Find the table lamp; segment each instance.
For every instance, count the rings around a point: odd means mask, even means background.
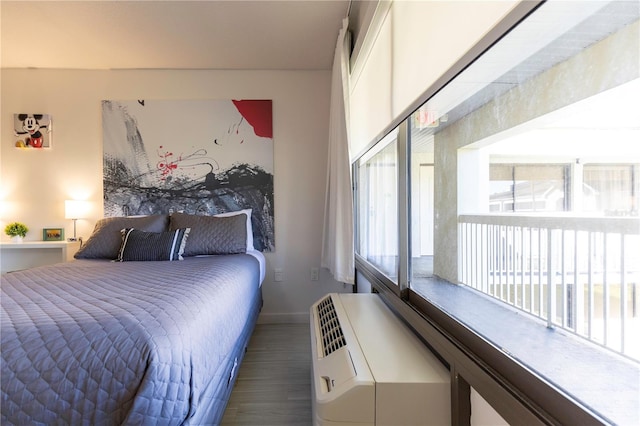
[[[76,230],[76,223],[78,219],[85,218],[91,207],[90,202],[86,201],[76,200],[65,200],[65,219],[73,219],[74,228],[73,237],[68,239],[68,241],[77,241]]]

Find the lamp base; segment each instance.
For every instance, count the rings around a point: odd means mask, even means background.
[[[72,219],[73,221],[73,237],[69,237],[67,240],[67,241],[72,242],[78,241],[78,239],[76,236],[76,225],[77,219]]]

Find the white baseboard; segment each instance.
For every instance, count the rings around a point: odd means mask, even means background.
[[[260,324],[289,324],[293,323],[298,324],[309,324],[309,312],[304,312],[302,313],[289,313],[285,314],[279,313],[261,313],[258,318],[257,323]]]

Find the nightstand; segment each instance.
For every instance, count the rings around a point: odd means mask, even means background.
[[[14,271],[39,266],[63,262],[73,259],[73,256],[80,246],[80,242],[56,241],[25,241],[21,243],[5,242],[0,242],[0,273]]]

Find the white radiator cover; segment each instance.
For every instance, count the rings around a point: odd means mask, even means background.
[[[391,312],[377,294],[344,294],[330,293],[311,306],[310,312],[312,357],[312,408],[314,425],[331,426],[382,425],[391,426],[450,425],[450,374],[444,366],[409,329]]]

